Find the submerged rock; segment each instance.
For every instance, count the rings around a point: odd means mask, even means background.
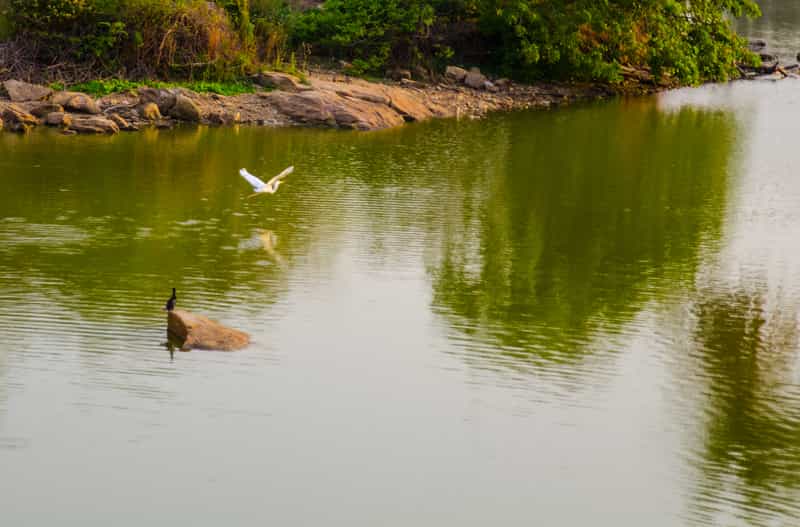
[[[243,348],[249,344],[250,338],[248,334],[225,326],[204,316],[181,310],[168,311],[168,333],[183,342],[181,349],[185,351],[193,349],[200,349],[226,351],[231,351]]]
[[[44,86],[28,83],[17,80],[8,80],[3,82],[3,86],[12,102],[22,102],[43,100],[52,94],[53,90]]]

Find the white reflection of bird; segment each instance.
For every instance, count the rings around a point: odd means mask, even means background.
[[[293,172],[294,168],[290,166],[276,176],[271,179],[266,183],[255,176],[249,173],[246,169],[242,168],[239,172],[241,176],[247,180],[254,189],[255,193],[247,197],[251,198],[257,195],[265,193],[274,194],[282,182],[281,179],[287,176]]]

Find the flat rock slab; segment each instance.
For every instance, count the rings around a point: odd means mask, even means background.
[[[196,349],[231,351],[241,349],[249,344],[250,338],[248,334],[225,326],[204,316],[181,310],[173,310],[168,313],[168,332],[184,342],[180,348],[185,351]]]

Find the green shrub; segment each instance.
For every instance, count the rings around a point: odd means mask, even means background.
[[[187,79],[229,82],[263,64],[297,74],[306,69],[309,54],[349,61],[352,74],[382,74],[390,67],[440,69],[450,61],[479,65],[517,79],[558,78],[615,82],[621,79],[621,66],[649,67],[656,76],[688,83],[726,79],[736,74],[736,63],[758,60],[731,29],[727,16],[758,15],[756,0],[488,0],[327,0],[322,7],[299,12],[289,7],[300,0],[1,0],[13,30],[36,52],[38,61],[49,63],[75,62],[87,65],[100,77]]]
[[[753,60],[741,40],[734,35],[726,15],[759,15],[755,0],[602,0],[326,0],[323,9],[313,9],[299,16],[293,26],[295,42],[312,42],[316,50],[351,62],[355,73],[381,73],[390,64],[410,66],[422,63],[442,63],[456,54],[464,60],[471,50],[473,59],[504,74],[524,79],[565,78],[610,81],[620,81],[620,66],[650,67],[657,75],[674,78],[687,83],[726,79],[735,74],[737,62]]]
[[[226,12],[212,2],[200,0],[9,0],[11,8],[9,12],[15,31],[30,41],[37,43],[38,59],[47,62],[70,60],[81,62],[92,61],[100,72],[137,77],[150,76],[215,79],[229,79],[239,76],[250,67],[251,60],[239,34],[232,25]]]
[[[327,0],[323,9],[309,10],[297,20],[294,29],[295,42],[312,42],[316,51],[328,53],[332,56],[351,60],[355,74],[374,73],[383,73],[386,67],[393,63],[410,64],[421,58],[422,43],[429,39],[436,14],[433,3],[423,0]]]

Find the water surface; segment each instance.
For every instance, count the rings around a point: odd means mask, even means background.
[[[792,154],[799,131],[800,82],[738,83],[550,111],[498,115],[482,121],[440,121],[369,134],[251,128],[157,130],[113,137],[65,137],[49,132],[0,136],[0,505],[8,525],[275,524],[286,525],[785,525],[800,515],[800,382],[797,317],[800,300],[800,183]],[[253,345],[237,353],[168,351],[162,307],[174,285],[180,306],[252,333]],[[248,200],[240,166],[266,178],[291,164],[297,169],[277,195]]]

